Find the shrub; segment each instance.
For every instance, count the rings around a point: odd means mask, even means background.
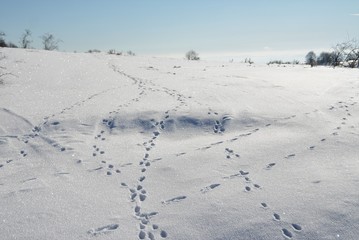
[[[198,53],[197,53],[193,50],[191,50],[187,52],[185,56],[187,60],[200,60],[199,55],[198,57]]]
[[[42,39],[43,47],[44,50],[48,50],[53,51],[51,50],[56,50],[58,49],[58,45],[61,41],[60,39],[56,39],[54,35],[49,33],[46,33],[40,37]]]
[[[127,55],[130,56],[135,56],[135,53],[130,50],[128,52],[127,50]]]
[[[7,45],[3,37],[5,37],[5,33],[0,31],[0,47],[7,47]]]
[[[8,47],[8,46],[5,41],[4,39],[0,39],[0,47]]]
[[[20,47],[23,48],[30,48],[30,44],[32,43],[31,36],[32,34],[30,30],[29,29],[25,29],[25,33],[21,36],[20,41]]]
[[[9,42],[8,45],[9,48],[17,48],[19,47],[15,44],[11,42]]]
[[[333,58],[332,53],[328,52],[321,52],[318,58],[317,59],[317,64],[320,65],[325,65],[323,66],[332,65],[333,63]]]
[[[244,60],[245,63],[253,64],[254,62],[250,59],[252,58],[245,58],[245,62]]]
[[[100,53],[101,51],[97,49],[91,49],[86,52],[90,53]]]

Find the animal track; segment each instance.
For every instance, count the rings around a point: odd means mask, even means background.
[[[140,201],[145,201],[146,197],[146,195],[145,194],[141,194],[139,195]]]
[[[60,124],[60,122],[56,121],[55,121],[50,124],[55,126]]]
[[[273,215],[273,219],[276,221],[280,221],[281,219],[279,214],[275,213]]]
[[[219,184],[212,184],[210,185],[205,187],[200,190],[202,193],[207,193],[207,192],[212,190],[217,187],[221,185]]]
[[[229,159],[233,157],[234,156],[238,158],[241,156],[239,154],[234,152],[232,149],[226,148],[225,147],[226,158]]]
[[[148,232],[148,238],[151,240],[155,240],[155,238],[152,232]]]
[[[209,108],[208,115],[215,114],[213,115],[218,115],[218,112],[214,112],[213,110]]]
[[[216,119],[213,129],[214,133],[221,133],[225,132],[225,129],[223,125],[217,120]]]
[[[211,146],[208,146],[204,147],[198,148],[195,150],[206,150],[211,148]]]
[[[240,177],[242,175],[239,173],[235,173],[237,174],[233,174],[226,177],[223,177],[223,179],[232,179],[236,177]]]
[[[169,204],[175,202],[179,202],[187,198],[186,196],[177,196],[179,197],[175,197],[161,202],[164,204]]]
[[[160,236],[163,238],[167,238],[168,235],[166,231],[162,230],[160,233]]]
[[[139,239],[145,239],[146,237],[146,233],[145,232],[141,230],[139,234]]]
[[[146,221],[140,221],[144,224],[147,225],[148,223],[148,219],[149,219],[154,216],[158,215],[158,212],[151,212],[149,213],[144,213],[140,214],[140,217],[143,218],[141,219]]]
[[[88,170],[90,172],[97,171],[103,169],[103,167],[99,167],[94,169]]]
[[[296,156],[296,154],[290,154],[285,157],[287,159],[292,158]]]
[[[293,116],[283,118],[284,120],[288,120],[296,117],[296,115],[291,115]]]
[[[292,239],[293,236],[291,232],[288,230],[284,228],[283,227],[282,232],[283,236],[288,239]]]
[[[269,170],[277,164],[275,163],[271,163],[267,164],[267,165],[265,169],[268,170]]]
[[[224,143],[224,141],[221,141],[213,143],[212,142],[211,146],[219,145]]]
[[[138,215],[140,213],[141,209],[139,206],[136,206],[134,210],[135,214]]]
[[[268,208],[268,205],[267,204],[263,202],[262,204],[261,202],[261,206],[266,209]]]
[[[243,176],[250,174],[249,173],[249,172],[241,170],[238,172]]]
[[[185,152],[181,152],[181,153],[176,154],[177,157],[187,154]]]
[[[117,224],[109,224],[111,225],[107,225],[96,229],[92,229],[88,231],[88,234],[90,234],[94,236],[96,236],[100,234],[103,234],[108,233],[117,229],[120,226]]]
[[[21,150],[20,153],[23,157],[26,157],[27,155],[27,153],[23,150]]]
[[[216,133],[223,133],[225,132],[225,128],[224,126],[225,122],[230,120],[233,119],[229,116],[225,116],[220,120],[215,120],[215,123],[213,129],[215,134]]]
[[[294,224],[291,225],[294,230],[299,232],[303,229],[302,228],[300,225],[292,223]]]

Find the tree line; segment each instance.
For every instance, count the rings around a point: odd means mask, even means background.
[[[21,36],[19,40],[19,45],[17,45],[11,42],[6,42],[5,39],[6,34],[5,33],[0,31],[0,47],[19,48],[32,48],[31,44],[33,43],[32,37],[32,33],[29,29],[25,29],[24,33]],[[42,35],[41,34],[40,38],[42,41],[43,49],[52,51],[53,50],[58,50],[59,44],[62,40],[56,38],[53,34],[49,33],[46,33]]]
[[[309,51],[305,58],[306,59],[306,63],[312,67],[319,65],[324,66],[331,66],[335,67],[340,66],[352,68],[359,68],[359,43],[357,39],[354,39],[341,43],[335,45],[330,52],[321,52],[318,57],[314,51]]]

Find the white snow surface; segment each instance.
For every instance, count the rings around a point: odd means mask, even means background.
[[[178,239],[182,240],[237,239],[359,239],[359,70],[326,67],[249,65],[240,63],[225,63],[150,57],[136,57],[101,54],[51,52],[47,51],[2,48],[1,52],[6,56],[0,63],[11,75],[3,76],[4,83],[0,85],[0,239],[59,239],[70,240],[93,239]]]

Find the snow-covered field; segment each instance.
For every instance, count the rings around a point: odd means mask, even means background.
[[[149,57],[133,57],[102,54],[66,53],[17,49],[0,49],[6,57],[0,64],[16,76],[6,75],[0,89],[0,239],[60,239],[69,240],[92,239],[179,239],[184,240],[233,239],[331,239],[358,240],[359,234],[359,70],[300,66],[271,66],[184,60]]]

